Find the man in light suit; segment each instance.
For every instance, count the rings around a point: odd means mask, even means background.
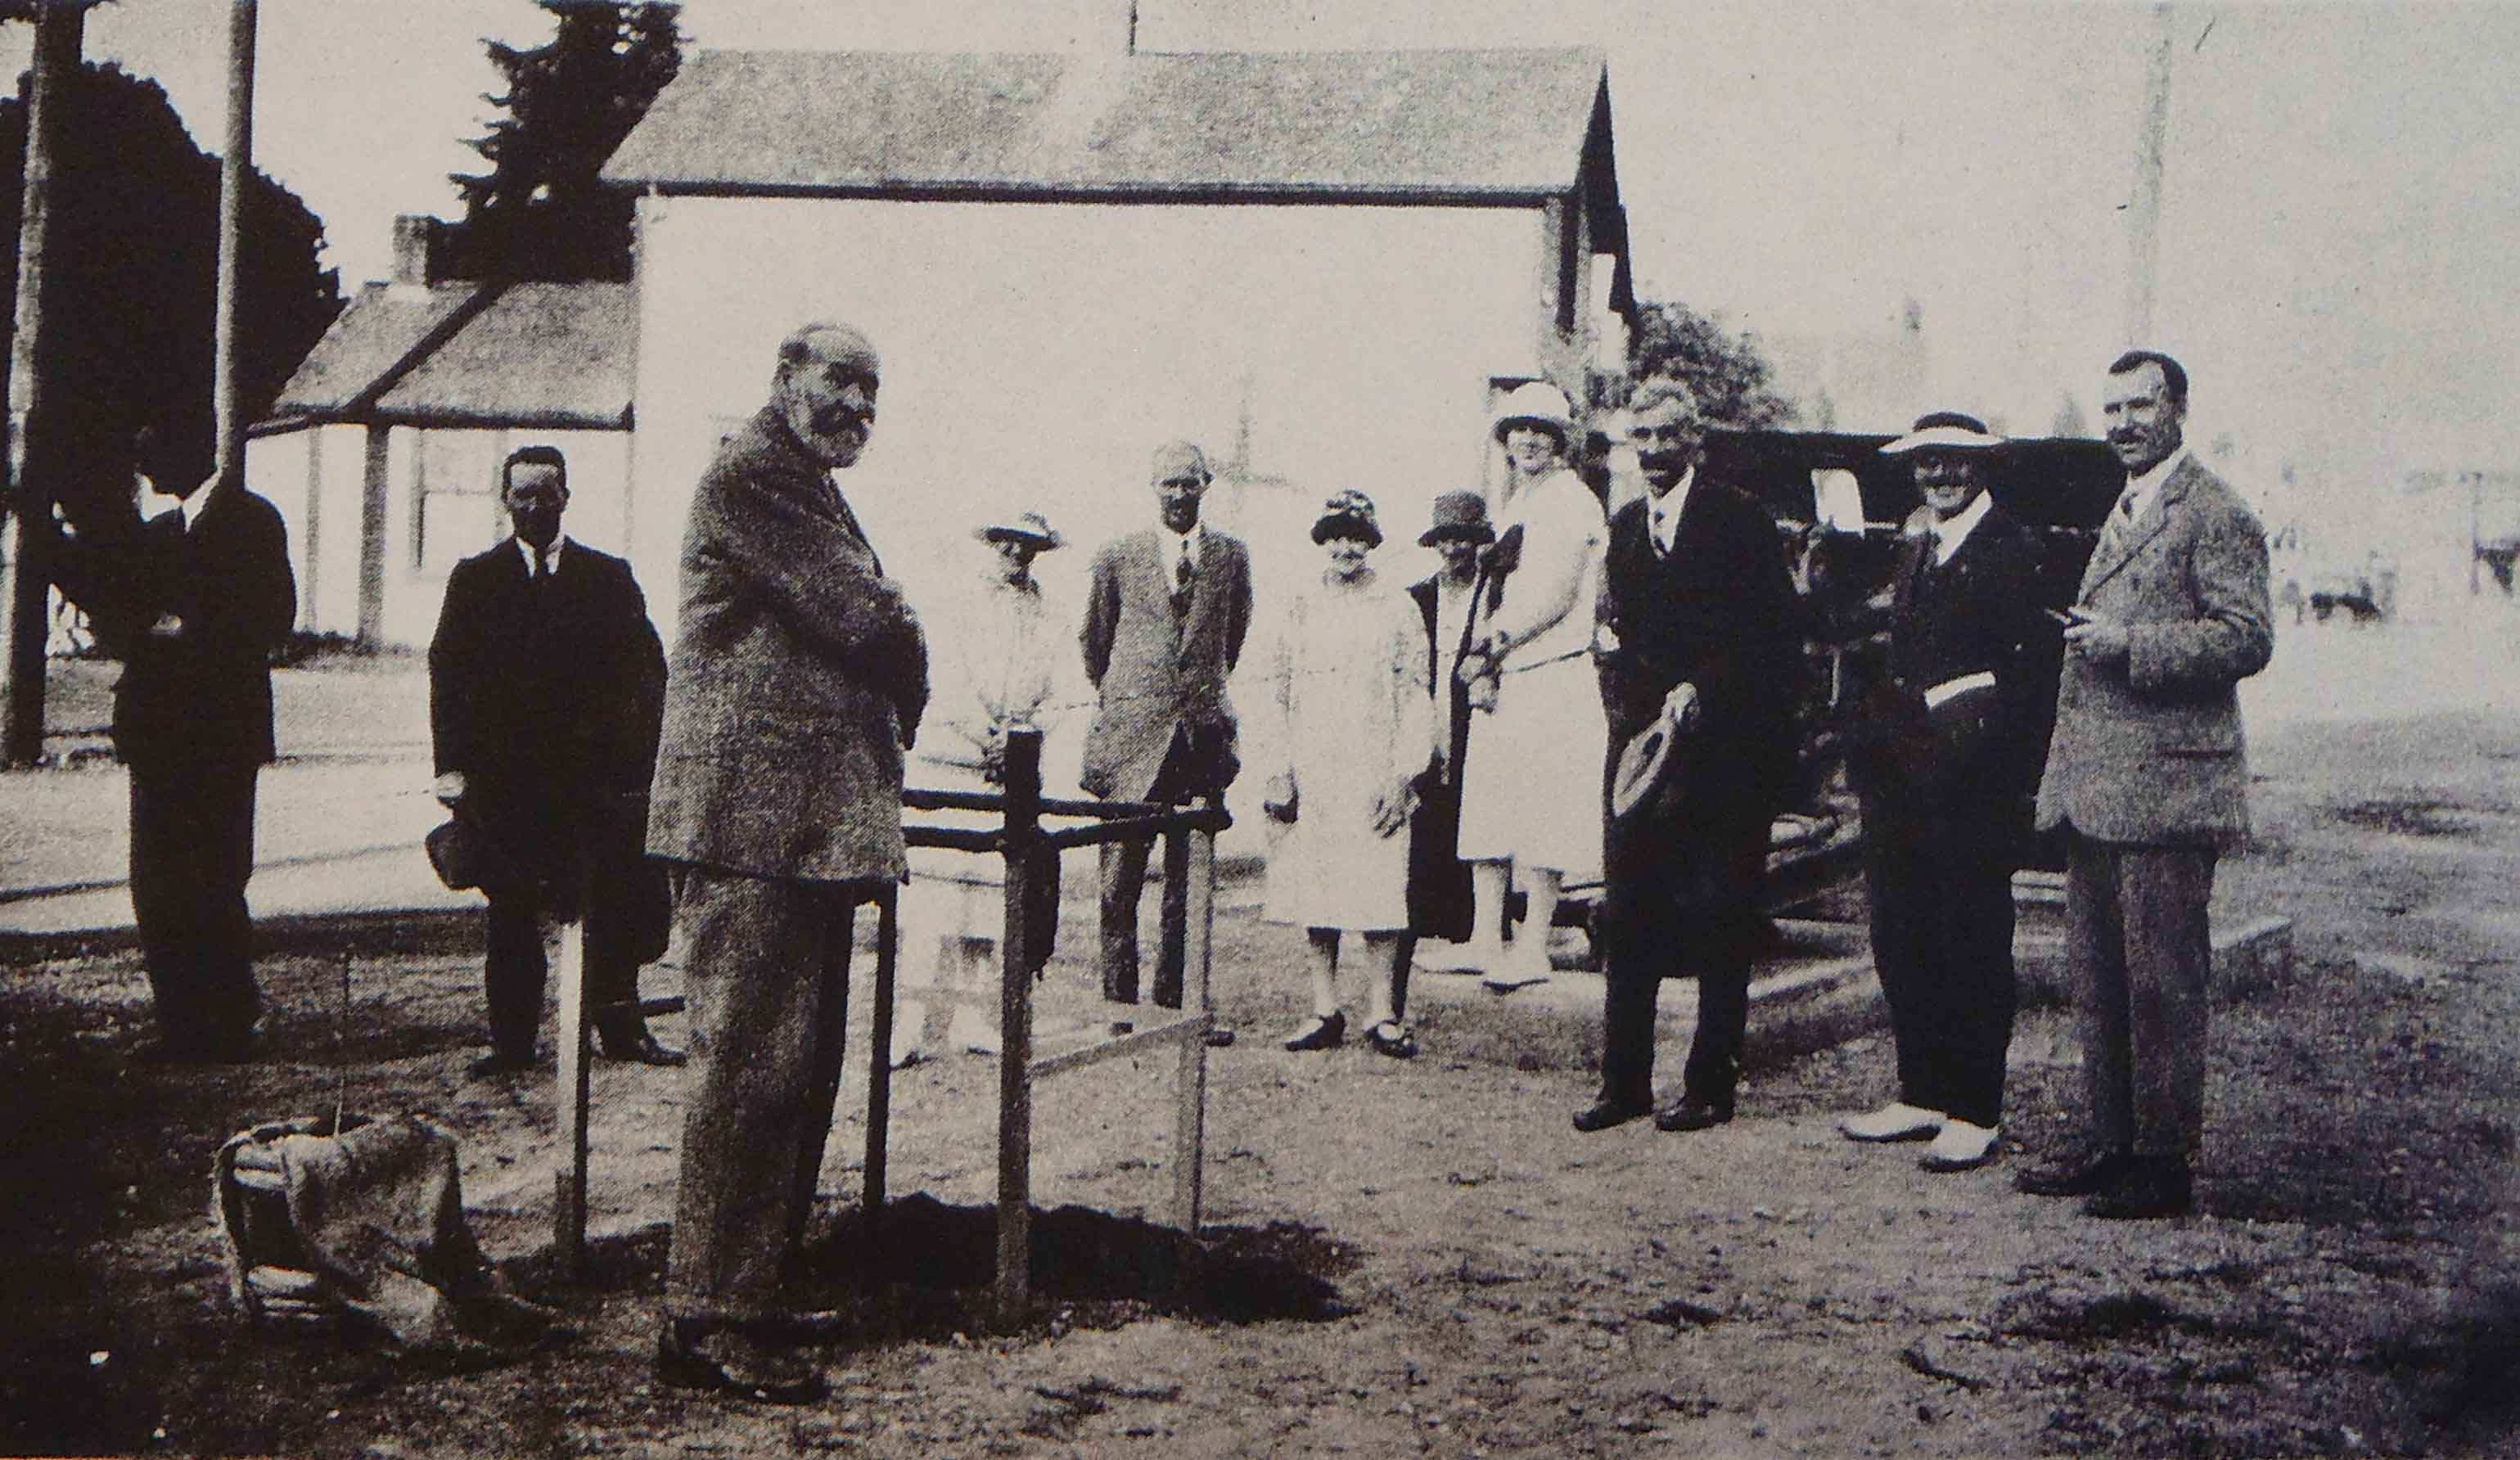
[[[1202,452],[1192,442],[1175,441],[1155,451],[1149,471],[1159,523],[1105,544],[1094,558],[1086,614],[1080,637],[1086,673],[1101,697],[1084,748],[1080,784],[1097,797],[1178,804],[1224,791],[1238,774],[1237,722],[1226,688],[1246,638],[1253,603],[1248,555],[1243,544],[1199,522],[1200,501],[1211,479]],[[1104,999],[1127,1004],[1139,1001],[1138,907],[1150,849],[1147,842],[1104,845],[1101,863],[1102,979]],[[1183,1001],[1184,951],[1177,931],[1187,899],[1187,842],[1168,839],[1164,882],[1164,929],[1152,992],[1156,1005],[1178,1009]],[[1231,1030],[1211,1030],[1211,1043],[1230,1042]]]
[[[431,725],[438,797],[486,837],[518,879],[482,887],[489,901],[484,970],[492,1049],[470,1073],[491,1076],[531,1068],[548,972],[543,944],[545,918],[583,917],[587,983],[599,1049],[608,1059],[674,1067],[685,1058],[650,1035],[638,1004],[637,968],[665,950],[666,895],[660,868],[643,856],[647,798],[653,768],[665,676],[664,653],[628,562],[566,538],[561,526],[568,499],[565,460],[556,447],[530,444],[512,453],[501,467],[502,501],[515,530],[509,538],[459,563],[450,575],[429,654]]]
[[[804,1237],[841,1073],[847,970],[855,909],[908,870],[900,812],[905,761],[928,698],[926,642],[897,584],[889,578],[832,473],[855,465],[871,437],[878,383],[878,355],[863,333],[842,324],[810,323],[782,341],[769,403],[725,441],[696,490],[681,555],[681,608],[648,829],[648,852],[675,863],[675,899],[691,1015],[691,1068],[656,1369],[663,1382],[796,1402],[822,1392],[820,1374],[777,1342],[789,1328],[778,1298],[780,1273]]]
[[[1932,1140],[1920,1163],[1930,1172],[1965,1172],[1995,1157],[2008,1043],[2016,1006],[2011,874],[2021,862],[2051,699],[2043,665],[2057,640],[2039,600],[2042,555],[2037,538],[1988,493],[2001,441],[1972,417],[1934,412],[1880,451],[1910,464],[1930,520],[1905,542],[1894,575],[1887,653],[1880,678],[1861,694],[1851,735],[1850,774],[1862,798],[1865,863],[1874,961],[1892,1021],[1899,1095],[1887,1106],[1840,1121],[1842,1134],[1866,1142]]]
[[[2266,666],[2272,650],[2268,554],[2262,526],[2233,491],[2182,448],[2188,379],[2177,361],[2153,351],[2129,351],[2110,366],[2103,401],[2108,439],[2131,478],[2091,557],[2070,615],[2054,728],[2036,810],[2039,828],[2063,828],[2067,844],[2068,947],[2076,985],[2089,1110],[2086,1147],[2015,1180],[2026,1193],[2085,1196],[2084,1211],[2101,1217],[2159,1217],[2192,1211],[2190,1165],[2201,1139],[2210,941],[2207,908],[2218,853],[2245,835],[2247,775],[2236,683]]]

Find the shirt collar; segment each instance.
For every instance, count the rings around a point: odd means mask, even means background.
[[[214,475],[197,487],[191,494],[179,499],[179,507],[186,531],[190,532],[210,500],[217,479]]]
[[[2183,464],[2190,454],[2183,446],[2143,474],[2130,478],[2122,498],[2130,505],[2127,514],[2131,517],[2140,516],[2160,488]]]
[[[554,541],[544,552],[544,559],[549,571],[556,574],[560,566],[563,551],[568,542],[564,532],[556,536]],[[530,577],[535,563],[535,549],[519,537],[515,542]]]
[[[1648,487],[1646,498],[1649,530],[1653,533],[1658,546],[1669,549],[1676,531],[1676,524],[1693,485],[1695,468],[1692,465],[1667,494],[1656,498]]]
[[[1167,540],[1166,545],[1171,557],[1177,561],[1186,553],[1194,562],[1203,547],[1204,523],[1203,519],[1194,523],[1187,533],[1175,533],[1167,526],[1160,527],[1161,534]]]
[[[1992,504],[1991,494],[1982,489],[1963,509],[1948,520],[1938,519],[1929,524],[1936,543],[1936,561],[1938,565],[1949,562],[1978,523],[1987,515]]]

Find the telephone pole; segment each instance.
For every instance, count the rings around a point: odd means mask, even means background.
[[[2149,62],[2144,111],[2138,141],[2135,178],[2128,209],[2130,255],[2129,288],[2125,320],[2127,344],[2150,343],[2154,323],[2165,153],[2176,24],[2173,5],[2163,2],[2154,6],[2155,34]]]

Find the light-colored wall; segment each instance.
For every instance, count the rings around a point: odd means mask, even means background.
[[[967,534],[983,515],[1029,506],[1044,509],[1076,547],[1043,560],[1045,585],[1074,605],[1094,544],[1150,519],[1147,456],[1164,438],[1188,435],[1226,462],[1248,408],[1254,471],[1284,484],[1218,491],[1210,519],[1251,542],[1263,602],[1283,597],[1320,560],[1305,532],[1328,493],[1354,485],[1373,495],[1388,525],[1390,571],[1416,576],[1430,564],[1413,544],[1434,495],[1481,481],[1487,378],[1533,372],[1547,301],[1533,296],[1544,245],[1539,208],[975,203],[684,198],[642,200],[634,559],[669,633],[673,575],[690,490],[722,433],[765,400],[778,339],[807,318],[843,319],[868,332],[883,357],[883,390],[873,449],[846,479],[851,502],[915,601],[933,601],[980,563]]]

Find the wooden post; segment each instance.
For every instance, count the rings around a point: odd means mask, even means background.
[[[382,642],[386,562],[385,539],[390,481],[390,446],[392,427],[384,421],[370,421],[366,427],[360,537],[356,633],[359,643],[372,646]]]
[[[8,512],[0,527],[0,762],[13,767],[32,766],[42,755],[53,526],[51,465],[33,450],[54,407],[42,377],[50,351],[44,301],[55,167],[66,122],[67,88],[80,68],[85,4],[44,4],[35,9],[9,394]]]
[[[1215,876],[1214,833],[1202,828],[1190,832],[1184,944],[1187,1007],[1202,1016],[1200,1033],[1180,1044],[1174,1159],[1174,1204],[1177,1225],[1194,1238],[1199,1229],[1203,1192],[1203,1126],[1207,1045],[1204,1036],[1214,1017],[1210,982]],[[1220,803],[1212,793],[1200,801],[1200,811],[1213,811]]]
[[[884,1270],[879,1260],[881,1216],[887,1197],[887,1163],[892,1034],[898,940],[898,888],[887,884],[877,899],[878,923],[867,1125],[861,1221],[865,1287],[871,1293],[881,1290]]]
[[[2154,6],[2156,32],[2149,63],[2144,115],[2138,141],[2136,172],[2128,211],[2130,268],[2125,338],[2129,344],[2141,344],[2151,339],[2156,298],[2156,286],[2175,24],[2174,7],[2166,3]]]
[[[557,933],[557,955],[553,960],[558,992],[557,1111],[564,1162],[556,1173],[555,1216],[555,1257],[561,1279],[575,1281],[583,1274],[590,1156],[588,1130],[591,1100],[583,923],[574,919],[562,925]]]
[[[1031,962],[1027,888],[1035,858],[1060,855],[1039,844],[1041,732],[1023,729],[1007,736],[1005,763],[1005,880],[1000,1004],[998,1235],[994,1313],[1002,1328],[1021,1323],[1029,1305],[1029,1185],[1031,1143]]]
[[[221,162],[214,337],[214,397],[219,481],[242,483],[245,424],[239,418],[236,339],[239,303],[244,200],[250,170],[257,0],[231,0],[228,51],[228,109],[225,152]]]

